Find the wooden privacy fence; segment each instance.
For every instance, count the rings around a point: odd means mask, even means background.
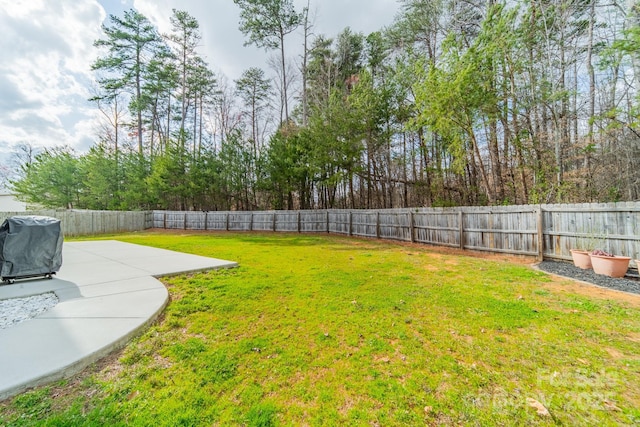
[[[571,259],[569,250],[583,246],[585,242],[596,242],[596,246],[615,254],[640,258],[640,202],[612,204],[538,205],[485,207],[423,208],[380,210],[257,211],[253,212],[209,212],[153,211],[153,226],[157,228],[195,230],[258,231],[318,232],[396,240],[453,247],[464,249],[532,256],[539,258]]]
[[[8,217],[19,215],[39,215],[52,217],[60,219],[62,231],[65,236],[93,235],[137,231],[141,231],[153,227],[153,214],[149,211],[93,211],[67,210],[63,211],[49,210],[37,210],[39,211],[17,212],[0,212],[0,224]]]
[[[316,233],[328,233],[395,240],[445,246],[473,250],[532,256],[539,258],[570,259],[570,248],[599,248],[615,254],[629,256],[633,259],[640,259],[640,201],[613,204],[539,205],[482,207],[389,209],[385,210],[341,210],[226,212],[142,211],[127,212],[113,211],[61,211],[47,210],[23,212],[0,212],[0,223],[7,217],[17,215],[44,215],[61,219],[64,235],[71,236],[140,231],[150,228],[197,230],[261,231]]]

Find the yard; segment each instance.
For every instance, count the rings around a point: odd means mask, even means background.
[[[0,404],[0,425],[219,426],[319,425],[378,426],[435,425],[631,425],[640,423],[640,298],[552,278],[516,259],[494,256],[474,256],[444,249],[322,235],[147,232],[114,237],[119,240],[236,261],[240,268],[164,279],[172,298],[161,320],[121,351],[74,378],[25,393]]]

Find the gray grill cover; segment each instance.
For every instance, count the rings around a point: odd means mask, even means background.
[[[10,278],[33,275],[48,274],[59,271],[62,263],[62,253],[63,237],[59,219],[42,216],[14,216],[5,220],[0,228],[0,276],[4,278]]]

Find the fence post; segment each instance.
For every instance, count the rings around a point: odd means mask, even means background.
[[[273,214],[273,219],[272,223],[273,227],[273,232],[277,231],[276,230],[276,211],[274,211]]]
[[[327,209],[326,214],[326,231],[328,235],[330,233],[329,220],[329,212]]]
[[[413,243],[415,243],[415,234],[414,215],[413,213],[410,209],[409,214],[409,219],[410,237],[410,241]]]
[[[460,249],[464,249],[464,231],[463,216],[463,212],[464,211],[460,210],[458,215],[459,225],[459,239]]]
[[[381,234],[380,231],[380,210],[376,211],[376,238],[379,239]]]
[[[250,215],[249,231],[253,231],[253,229],[254,215],[253,210]]]
[[[163,224],[165,231],[167,228],[167,212],[165,209],[164,214],[163,220]]]
[[[205,211],[204,214],[204,230],[207,231],[208,229],[208,211]]]
[[[543,232],[544,234],[543,219],[543,213],[542,208],[543,207],[539,206],[536,211],[537,215],[537,230],[538,252],[538,261],[543,261],[544,257],[544,239]]]
[[[225,230],[228,231],[229,231],[229,213],[227,210],[226,217],[226,221]]]
[[[489,243],[489,249],[495,249],[495,234],[493,231],[493,218],[494,220],[493,214],[494,216],[493,211],[489,211],[488,218],[488,222],[487,220],[488,225],[489,233],[488,231]]]
[[[351,236],[353,235],[352,220],[352,212],[350,209],[349,213],[349,217],[348,215],[349,221],[349,231],[348,235]]]
[[[301,233],[301,213],[299,210],[297,214],[298,228],[298,233]]]

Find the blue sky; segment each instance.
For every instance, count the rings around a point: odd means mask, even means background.
[[[200,53],[218,75],[234,80],[246,69],[253,66],[267,69],[268,53],[253,47],[243,47],[244,38],[238,29],[238,9],[232,0],[0,0],[0,27],[3,33],[0,44],[3,59],[0,63],[0,169],[9,167],[8,161],[17,144],[28,143],[37,147],[68,145],[82,152],[93,144],[97,126],[97,112],[88,100],[94,82],[90,67],[97,54],[92,42],[101,36],[101,25],[110,14],[121,16],[123,11],[135,8],[145,15],[163,32],[169,32],[169,18],[174,8],[187,11],[199,21],[203,35]],[[315,12],[315,33],[333,37],[346,27],[367,34],[392,23],[400,7],[396,0],[311,0],[311,10]],[[288,39],[291,55],[294,59],[301,46],[301,37],[294,35]],[[293,0],[299,10],[307,4],[307,0]]]

